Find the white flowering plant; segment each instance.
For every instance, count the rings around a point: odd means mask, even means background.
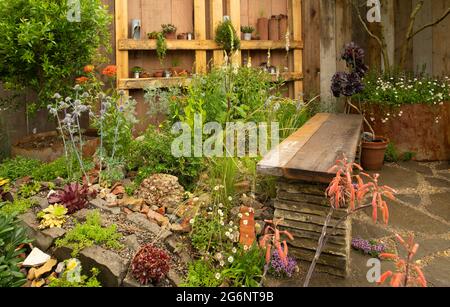
[[[353,97],[369,105],[378,105],[390,107],[399,107],[405,104],[417,104],[440,105],[446,102],[450,101],[450,78],[446,76],[439,78],[433,78],[419,75],[418,76],[402,73],[379,74],[372,72],[363,79],[366,88],[360,93]]]

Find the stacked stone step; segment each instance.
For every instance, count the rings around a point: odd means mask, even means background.
[[[280,229],[287,230],[294,236],[294,240],[290,242],[290,253],[299,259],[310,263],[314,257],[325,221],[330,209],[330,205],[328,200],[325,196],[325,191],[328,185],[297,181],[291,181],[283,179],[278,182],[277,191],[277,197],[275,201],[275,219],[284,218],[280,225]],[[351,237],[351,223],[349,217],[345,222],[341,223],[336,230],[332,232],[317,263],[316,270],[338,276],[346,277],[348,272]],[[332,227],[343,217],[347,214],[345,209],[339,209],[334,212],[328,230],[331,231]]]

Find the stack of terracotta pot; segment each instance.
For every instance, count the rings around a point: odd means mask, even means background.
[[[285,39],[286,34],[288,26],[288,15],[274,15],[269,19],[264,17],[258,18],[257,23],[257,30],[260,40],[272,40],[276,41]]]

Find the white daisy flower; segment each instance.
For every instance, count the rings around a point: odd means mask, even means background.
[[[243,224],[246,225],[248,224],[248,220],[243,220]]]
[[[232,253],[236,253],[237,251],[237,250],[234,246],[232,249]]]
[[[234,259],[231,255],[229,258],[228,256],[228,261],[229,263],[233,263]]]
[[[217,273],[216,272],[215,277],[218,281],[221,277],[221,274],[220,273]]]

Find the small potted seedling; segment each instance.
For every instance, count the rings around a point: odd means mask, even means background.
[[[249,41],[253,40],[252,39],[252,34],[255,30],[255,28],[251,26],[242,26],[241,29],[241,31],[244,35],[244,40]]]
[[[157,39],[158,35],[159,32],[155,31],[147,33],[147,35],[148,39],[152,39],[153,40]]]
[[[180,66],[180,59],[178,58],[173,58],[172,61],[172,66],[170,70],[172,74],[172,75],[176,76],[182,72],[183,70]]]
[[[144,71],[142,67],[136,66],[132,68],[132,72],[134,76],[135,79],[139,79],[140,78],[140,74]]]
[[[161,25],[162,29],[162,33],[163,33],[166,39],[175,40],[177,39],[177,35],[176,34],[177,28],[172,24],[165,24]]]

